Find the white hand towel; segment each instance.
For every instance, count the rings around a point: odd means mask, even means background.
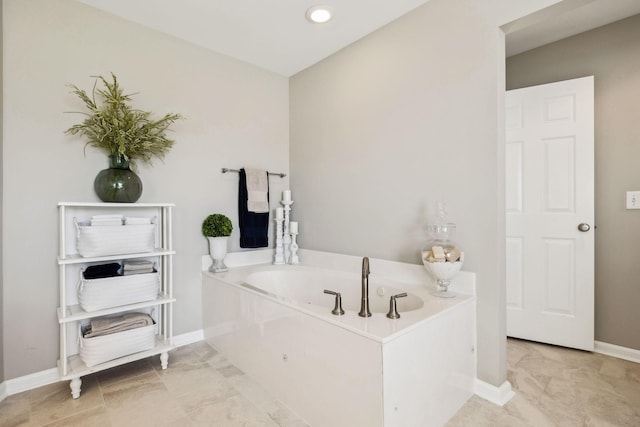
[[[247,208],[248,212],[261,213],[269,212],[268,193],[268,176],[266,170],[252,169],[245,169],[247,189]]]
[[[124,224],[127,225],[142,225],[151,224],[151,218],[145,217],[125,217],[124,220]]]
[[[93,215],[90,220],[90,224],[93,226],[117,226],[122,225],[123,216],[118,214],[106,214],[104,215]]]
[[[104,215],[94,215],[90,218],[93,220],[94,219],[100,220],[107,219],[122,219],[123,217],[123,215],[119,214],[106,214]]]
[[[91,226],[122,226],[122,218],[115,218],[111,219],[103,218],[98,219],[96,218],[92,218],[90,222]]]

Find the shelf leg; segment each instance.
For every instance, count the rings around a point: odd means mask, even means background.
[[[78,377],[74,378],[70,381],[70,385],[72,396],[75,399],[79,398],[81,390],[81,388],[82,380]]]
[[[161,366],[163,370],[168,368],[168,361],[169,355],[168,357],[168,352],[162,352],[160,355]]]

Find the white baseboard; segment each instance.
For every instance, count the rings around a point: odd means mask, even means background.
[[[204,340],[204,334],[202,329],[194,331],[176,336],[173,337],[173,345],[179,347],[187,345]]]
[[[511,387],[511,384],[506,380],[502,385],[498,387],[477,379],[475,380],[475,394],[488,401],[497,405],[502,406],[508,402],[515,394]]]
[[[53,368],[12,379],[0,383],[0,402],[9,396],[15,394],[53,383],[60,381],[60,377],[58,368]],[[179,335],[173,337],[173,344],[178,347],[204,340],[203,330],[199,330]]]
[[[1,382],[3,383],[0,383],[0,402],[2,402],[7,396],[8,398],[8,393],[7,391],[5,382]]]
[[[6,387],[7,396],[15,394],[42,386],[54,383],[59,381],[60,377],[58,368],[52,368],[46,370],[30,374],[13,379],[7,380],[4,383]]]
[[[594,346],[594,352],[630,361],[637,363],[640,363],[640,350],[637,350],[597,341],[595,341]]]

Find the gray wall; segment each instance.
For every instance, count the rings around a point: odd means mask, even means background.
[[[483,380],[498,386],[506,380],[504,274],[504,243],[503,156],[500,139],[504,59],[502,34],[489,16],[491,8],[474,1],[456,0],[433,0],[290,79],[292,192],[296,201],[293,217],[300,220],[300,247],[421,264],[419,253],[427,238],[425,229],[429,207],[439,199],[448,203],[451,218],[458,226],[454,238],[466,252],[465,269],[476,272],[478,283],[478,375]]]
[[[596,243],[595,266],[595,340],[630,348],[640,350],[640,335],[638,331],[638,308],[640,304],[640,210],[625,210],[625,191],[640,190],[640,169],[637,162],[640,157],[640,14],[630,18],[508,58],[507,63],[507,89],[514,89],[591,75],[595,76],[595,187]]]
[[[237,226],[237,174],[220,174],[221,167],[258,167],[288,173],[289,132],[288,79],[131,23],[71,0],[5,0],[4,21],[4,215],[3,246],[4,288],[3,292],[4,374],[9,379],[55,367],[58,356],[58,332],[56,310],[58,304],[57,263],[57,202],[62,201],[97,201],[92,188],[96,173],[107,166],[106,154],[89,147],[84,155],[84,140],[64,135],[64,130],[82,118],[65,112],[81,109],[81,105],[65,85],[70,82],[89,90],[93,83],[92,75],[116,73],[126,92],[139,92],[134,98],[135,107],[160,113],[179,112],[187,118],[172,127],[176,144],[164,161],[139,167],[144,189],[140,202],[174,202],[175,288],[175,334],[201,330],[201,255],[208,253],[207,242],[199,230],[206,214],[217,212],[227,213]],[[288,187],[288,179],[271,179],[271,190],[277,192]],[[230,250],[239,249],[237,229],[231,237]]]

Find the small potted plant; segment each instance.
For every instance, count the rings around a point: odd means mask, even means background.
[[[202,226],[202,232],[209,242],[209,252],[213,262],[209,270],[214,273],[228,271],[224,261],[227,251],[227,241],[232,232],[233,228],[231,220],[226,216],[222,214],[211,214],[204,219]]]

